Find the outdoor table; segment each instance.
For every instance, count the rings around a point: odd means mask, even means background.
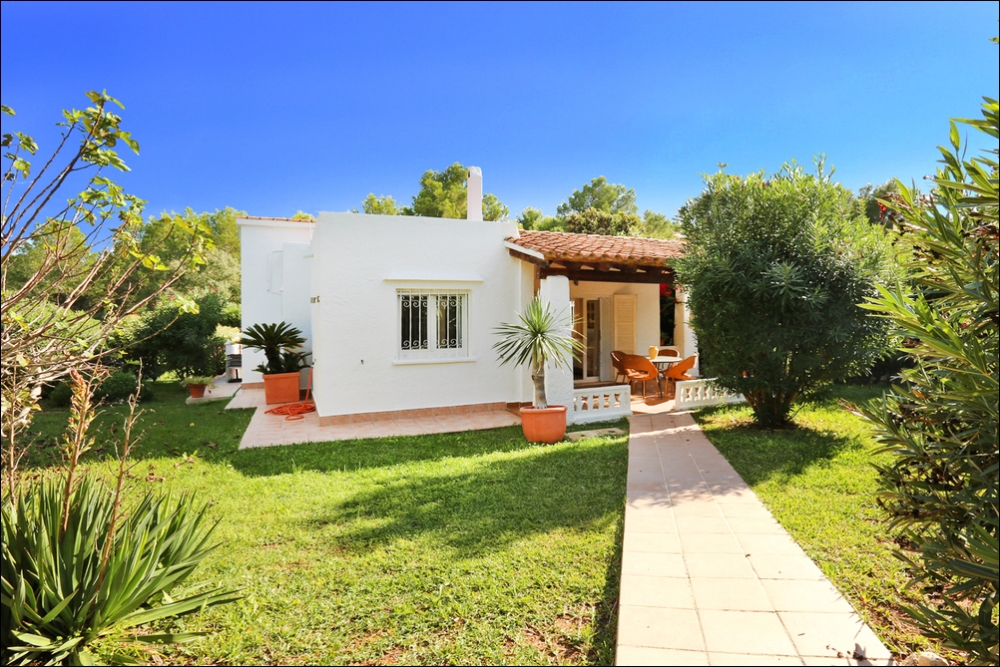
[[[667,369],[672,365],[681,361],[682,361],[682,357],[678,356],[658,356],[649,360],[656,365],[661,371]]]
[[[664,391],[662,382],[664,378],[663,373],[664,371],[674,364],[680,362],[683,358],[679,356],[660,356],[649,359],[657,367],[660,372],[657,379],[659,391],[662,397]]]

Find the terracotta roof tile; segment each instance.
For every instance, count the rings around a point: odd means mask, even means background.
[[[511,243],[543,254],[547,261],[600,261],[639,265],[669,265],[669,260],[680,258],[684,253],[684,242],[655,239],[560,232],[521,230],[518,237],[511,237],[507,239]]]

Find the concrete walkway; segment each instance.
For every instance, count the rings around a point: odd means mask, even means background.
[[[689,413],[633,416],[630,436],[622,574],[616,660],[618,665],[813,665],[895,664],[886,648],[775,519],[697,426]]]

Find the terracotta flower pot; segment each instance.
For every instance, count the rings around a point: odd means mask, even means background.
[[[532,407],[520,407],[520,413],[524,435],[529,442],[546,443],[553,443],[561,441],[565,435],[567,423],[567,406],[550,406],[544,409],[539,409]]]
[[[266,404],[291,403],[299,400],[299,392],[300,376],[299,372],[291,372],[293,373],[269,374],[263,375]]]
[[[203,398],[206,390],[206,384],[188,384],[187,386],[189,390],[190,396],[193,398]]]

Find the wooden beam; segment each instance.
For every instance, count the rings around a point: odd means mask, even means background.
[[[551,267],[539,269],[539,278],[561,275],[571,280],[578,280],[594,282],[612,282],[658,284],[673,284],[673,271],[648,273],[636,270],[633,272],[613,271],[575,270]]]
[[[543,268],[547,268],[550,266],[550,262],[533,256],[526,253],[515,250],[508,247],[508,251],[512,257],[535,265]]]

